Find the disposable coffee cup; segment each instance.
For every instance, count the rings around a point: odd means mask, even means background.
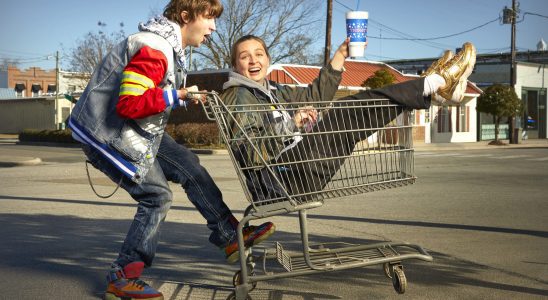
[[[365,50],[365,45],[367,38],[368,16],[368,11],[350,11],[346,13],[346,25],[347,35],[350,39],[349,46],[349,57],[363,57]]]

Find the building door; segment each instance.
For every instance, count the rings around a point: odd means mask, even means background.
[[[547,100],[546,89],[540,89],[522,88],[522,100],[524,104],[523,129],[526,133],[527,138],[547,138],[547,112],[546,108],[547,104]]]

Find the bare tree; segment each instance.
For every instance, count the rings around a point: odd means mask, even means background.
[[[3,71],[7,70],[9,66],[15,66],[17,67],[20,63],[19,59],[2,57],[1,59],[0,57],[0,70]]]
[[[210,66],[208,67],[225,68],[230,66],[230,50],[233,43],[243,35],[252,34],[264,39],[272,57],[271,63],[285,62],[306,64],[311,63],[320,63],[318,53],[313,53],[310,48],[321,34],[322,18],[320,0],[223,0],[224,10],[222,15],[217,21],[217,30],[212,36],[211,40],[203,47],[193,50],[193,55],[198,54],[201,67]]]
[[[118,31],[107,34],[102,29],[96,32],[90,31],[81,39],[77,40],[75,48],[70,50],[68,56],[68,64],[71,71],[87,73],[91,74],[95,68],[106,54],[119,42],[125,37],[125,33],[123,30],[124,23],[120,23],[120,30]],[[99,21],[97,26],[106,27],[105,23]]]

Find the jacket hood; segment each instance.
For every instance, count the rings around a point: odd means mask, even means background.
[[[182,68],[185,75],[187,74],[186,59],[185,51],[182,47],[182,42],[181,29],[179,25],[169,20],[163,16],[159,15],[150,19],[145,23],[141,22],[139,25],[139,31],[149,32],[154,33],[164,38],[171,46],[176,54],[177,59],[176,60],[178,65]]]

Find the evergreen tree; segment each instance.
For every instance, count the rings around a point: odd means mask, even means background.
[[[374,75],[365,80],[362,85],[364,87],[368,87],[372,89],[380,88],[384,86],[392,84],[395,80],[395,76],[386,68],[382,68],[374,73]]]
[[[514,117],[520,115],[523,110],[523,104],[512,87],[500,84],[494,84],[486,89],[482,95],[478,98],[477,109],[480,112],[491,114],[494,118],[495,122],[495,142],[500,143],[498,139],[499,133],[499,126],[503,117]]]

